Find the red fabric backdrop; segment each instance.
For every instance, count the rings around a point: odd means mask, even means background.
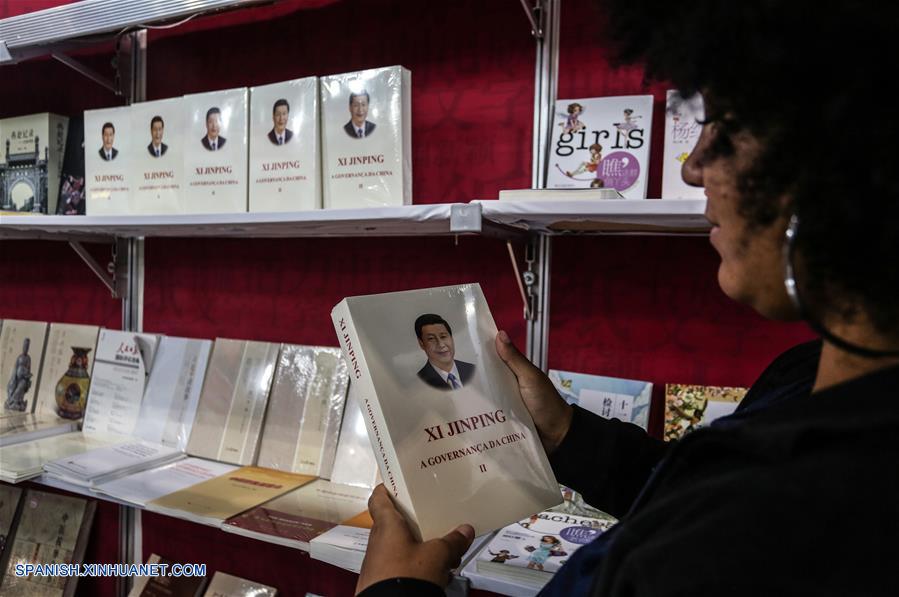
[[[240,13],[218,17],[226,26],[211,30],[194,23],[191,36],[153,31],[149,36],[147,88],[149,99],[401,63],[412,70],[414,195],[416,204],[496,197],[497,190],[530,186],[534,45],[518,1],[427,3],[404,0],[359,0],[349,2],[294,4],[307,10],[246,13],[246,24],[235,24]],[[520,302],[504,246],[497,239],[453,238],[238,240],[202,239],[147,241],[144,329],[161,333],[212,338],[222,336],[335,345],[328,311],[342,296],[472,281],[481,281],[497,322],[523,346],[524,332]],[[771,324],[723,297],[714,280],[718,259],[704,238],[557,238],[553,247],[550,367],[651,380],[657,384],[652,427],[659,434],[660,386],[666,382],[749,384],[771,356],[809,334],[802,326]],[[0,317],[86,322],[118,327],[120,307],[64,244],[6,240],[0,255]],[[207,563],[210,567],[276,585],[286,595],[350,593],[354,579],[294,551],[235,538],[216,531],[163,517],[144,514],[144,556],[154,551],[177,561]],[[656,97],[649,196],[659,196],[664,86],[644,87],[640,68],[613,69],[593,29],[599,15],[586,0],[563,2],[559,96],[565,98],[651,92]],[[13,97],[3,95],[0,117],[47,110],[65,113],[118,104],[122,101],[55,62],[38,60],[1,70],[5,84],[25,90]],[[81,57],[97,69],[111,74],[109,46]],[[115,545],[97,533],[92,553],[99,559],[114,554]],[[109,585],[80,594],[109,595]]]

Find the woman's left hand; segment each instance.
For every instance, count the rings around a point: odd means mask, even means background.
[[[469,524],[461,525],[443,537],[421,543],[415,540],[406,521],[393,503],[386,489],[382,483],[376,487],[369,500],[369,509],[373,522],[365,557],[356,588],[357,594],[375,583],[392,578],[415,578],[435,583],[444,588],[450,579],[450,571],[459,565],[461,558],[474,539],[474,530]]]

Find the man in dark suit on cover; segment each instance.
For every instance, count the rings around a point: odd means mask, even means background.
[[[103,124],[101,131],[103,144],[98,153],[104,161],[112,161],[118,156],[118,150],[113,147],[115,136],[115,127],[110,121]]]
[[[159,158],[166,153],[168,146],[162,142],[164,129],[164,122],[161,116],[156,115],[151,120],[150,126],[151,134],[151,142],[147,147],[148,150],[151,156]]]
[[[226,142],[226,138],[220,136],[221,124],[221,113],[219,107],[211,107],[206,114],[206,122],[207,134],[201,140],[203,147],[210,151],[216,151],[222,148]]]
[[[287,128],[290,107],[287,99],[278,99],[273,106],[273,128],[268,134],[268,138],[274,145],[282,145],[288,143],[292,138],[293,132]]]
[[[427,354],[428,360],[417,374],[427,384],[442,390],[456,390],[466,385],[472,379],[476,365],[454,359],[454,343],[450,326],[441,316],[434,314],[424,314],[417,318],[414,325],[420,348]]]
[[[351,116],[351,120],[345,124],[344,129],[349,136],[355,138],[363,138],[367,137],[374,131],[376,127],[375,123],[366,120],[369,107],[369,93],[364,90],[358,93],[351,93],[349,99],[349,109]]]

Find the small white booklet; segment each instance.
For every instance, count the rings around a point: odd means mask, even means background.
[[[164,496],[187,488],[198,483],[233,472],[238,466],[192,457],[188,457],[181,460],[97,484],[92,489],[97,492],[144,507],[149,502]]]
[[[346,298],[332,310],[332,319],[350,371],[352,392],[359,401],[385,485],[417,537],[426,540],[444,535],[461,523],[470,523],[479,535],[561,502],[557,483],[528,412],[521,399],[516,378],[495,352],[496,327],[479,284],[456,286]]]

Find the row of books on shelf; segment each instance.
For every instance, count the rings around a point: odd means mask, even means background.
[[[121,107],[86,111],[83,118],[43,114],[0,120],[0,211],[76,215],[177,214],[298,211],[312,209],[393,206],[412,203],[410,72],[395,66],[324,77],[312,77],[260,86],[195,94]],[[571,199],[647,198],[653,95],[557,100],[547,181],[548,189],[605,189],[607,194],[572,194]],[[683,98],[669,90],[666,103],[662,198],[703,199],[703,189],[684,184],[680,170],[698,140],[703,112],[702,97]],[[528,200],[528,195],[519,193],[514,200]]]

